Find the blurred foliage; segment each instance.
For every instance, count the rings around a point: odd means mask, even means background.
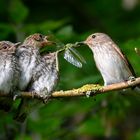
[[[139,63],[140,57],[135,53],[134,48],[140,46],[140,20],[139,16],[140,12],[140,4],[138,0],[120,0],[116,1],[108,0],[93,0],[95,1],[87,0],[66,0],[39,0],[41,1],[33,0],[0,0],[0,40],[9,40],[14,42],[23,41],[26,36],[33,33],[38,32],[45,34],[54,34],[60,41],[60,43],[72,43],[83,40],[90,34],[94,32],[104,32],[110,35],[116,42],[124,52],[132,64],[135,70],[137,75],[140,75],[140,67]],[[97,97],[89,98],[84,97],[82,98],[73,98],[56,100],[52,100],[45,106],[31,113],[27,120],[24,124],[20,124],[12,120],[12,113],[5,113],[1,111],[0,128],[1,135],[0,136],[0,140],[10,139],[23,140],[72,140],[105,140],[140,140],[140,114],[139,110],[140,102],[139,96],[133,96],[133,90],[122,92],[114,92],[104,95],[98,95]],[[98,71],[93,60],[92,53],[86,46],[77,49],[84,57],[87,63],[83,65],[82,69],[77,68],[68,63],[63,59],[63,55],[59,55],[60,71],[60,81],[57,87],[57,90],[63,90],[76,88],[88,83],[98,83],[103,84],[103,81]],[[128,91],[132,93],[131,95],[127,95]],[[48,47],[44,51],[50,51]]]

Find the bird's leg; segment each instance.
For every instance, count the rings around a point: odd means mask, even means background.
[[[37,95],[38,97],[38,98],[42,99],[43,103],[45,103],[46,104],[48,100],[51,96],[51,93],[50,95],[47,88],[44,88],[43,91],[37,92],[33,92],[33,95]]]

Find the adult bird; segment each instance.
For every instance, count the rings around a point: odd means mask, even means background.
[[[102,33],[94,33],[87,37],[87,38],[84,42],[84,44],[88,45],[91,50],[92,50],[94,59],[97,67],[100,72],[102,76],[104,81],[104,85],[108,85],[112,84],[126,81],[136,76],[134,71],[130,63],[126,57],[122,52],[115,42],[106,34]]]

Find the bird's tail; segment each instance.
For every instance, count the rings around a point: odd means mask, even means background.
[[[21,101],[19,105],[16,113],[14,117],[15,120],[19,122],[24,122],[26,118],[28,113],[28,109],[27,104],[29,104],[25,102],[28,102],[28,99],[21,99]]]
[[[39,108],[40,104],[42,104],[39,100],[31,99],[22,99],[18,107],[16,114],[15,113],[14,120],[15,120],[22,123],[26,120],[27,116],[34,110]]]

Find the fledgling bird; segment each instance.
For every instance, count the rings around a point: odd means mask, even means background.
[[[36,67],[33,73],[32,81],[30,89],[30,91],[35,91],[35,93],[40,95],[40,97],[44,97],[50,95],[56,85],[58,81],[58,69],[59,71],[58,66],[58,52],[52,52],[54,53],[50,53],[43,56],[42,57],[40,62]]]
[[[10,94],[14,96],[14,92],[18,89],[19,75],[19,68],[17,60],[17,57],[15,56],[15,52],[20,43],[15,43],[15,44],[9,41],[1,41],[0,44],[0,92],[2,92],[6,94]],[[2,109],[6,111],[9,111],[12,106],[13,100],[12,98],[1,97],[0,100],[0,109]]]
[[[50,53],[43,56],[39,63],[34,70],[32,74],[32,79],[28,91],[38,95],[43,98],[49,97],[56,86],[58,81],[58,67],[57,52],[53,52],[55,53]],[[19,108],[18,112],[15,118],[16,120],[20,122],[24,122],[24,121],[29,113],[34,109],[32,108],[37,108],[41,105],[42,105],[40,101],[38,100],[31,101],[31,99],[26,100],[24,99],[20,105]]]
[[[47,37],[42,35],[43,34],[36,33],[32,35],[31,35],[25,39],[22,45],[18,47],[17,51],[16,52],[16,56],[18,57],[18,61],[20,68],[21,73],[19,85],[19,89],[24,91],[26,89],[30,82],[32,78],[32,74],[35,68],[38,64],[41,58],[40,57],[39,49],[42,47],[46,46],[47,45],[51,43],[47,40]]]
[[[129,80],[134,77],[136,76],[134,71],[131,65],[128,60],[125,56],[120,49],[108,35],[103,33],[95,33],[91,35],[84,41],[85,44],[89,46],[89,47],[92,51],[94,56],[94,58],[96,65],[102,76],[104,81],[104,85],[109,85],[115,83],[117,83]]]
[[[21,71],[23,74],[21,75],[23,75],[21,79],[22,81],[21,85],[21,89],[31,92],[32,92],[33,95],[36,94],[42,98],[42,99],[46,99],[51,93],[55,86],[57,82],[58,77],[57,62],[57,53],[51,53],[46,55],[42,57],[40,56],[38,47],[40,47],[43,45],[49,45],[53,42],[47,40],[47,37],[37,34],[34,35],[28,38],[27,37],[28,41],[25,40],[23,44],[25,47],[26,45],[26,54],[23,55],[23,60],[22,58],[20,64],[22,67]],[[18,111],[15,117],[14,117],[17,121],[22,122],[26,119],[27,115],[31,112],[32,108],[41,102],[34,99],[34,101],[30,99],[22,99],[22,100],[19,106]],[[40,45],[36,45],[35,41],[40,41]],[[42,41],[44,41],[47,43],[42,43]],[[37,40],[34,38],[38,37]],[[24,49],[24,47],[21,48],[23,48],[22,52]],[[31,49],[29,48],[33,48],[33,50]],[[34,53],[31,52],[35,51],[34,52]],[[28,59],[28,60],[25,59],[29,58]],[[28,48],[27,46],[28,44]],[[27,55],[28,53],[28,57]]]

